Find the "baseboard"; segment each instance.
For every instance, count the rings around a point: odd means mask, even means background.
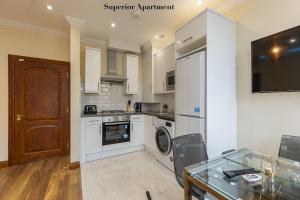
[[[0,161],[0,168],[4,168],[8,167],[8,161]]]
[[[70,170],[80,168],[80,162],[78,161],[79,162],[75,162],[69,163],[69,169],[72,169]]]
[[[87,154],[86,157],[85,161],[88,162],[95,160],[111,157],[115,156],[129,153],[143,150],[144,149],[144,145],[141,145],[137,146],[129,147],[118,149],[112,150],[108,150],[97,153],[91,154]]]

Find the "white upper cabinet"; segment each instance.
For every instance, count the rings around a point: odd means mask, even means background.
[[[88,93],[99,93],[100,91],[100,86],[101,66],[101,50],[99,49],[92,48],[86,47],[85,50],[85,92]]]
[[[143,102],[152,103],[154,102],[153,87],[153,68],[154,64],[153,55],[153,49],[152,44],[144,48],[142,52],[142,58],[141,60],[143,69],[142,71],[143,75],[142,94],[142,100]]]
[[[175,69],[175,45],[173,44],[160,51],[154,55],[154,78],[153,76],[154,82],[153,86],[154,84],[153,92],[156,93],[165,93],[166,91],[166,72],[170,70],[171,69]]]
[[[126,57],[126,67],[125,71],[127,79],[125,87],[126,94],[138,94],[139,86],[139,60],[138,56],[134,55],[127,54]]]
[[[184,54],[185,52],[189,52],[196,48],[196,47],[205,45],[206,41],[207,29],[207,14],[208,13],[204,12],[202,13],[196,17],[187,24],[178,29],[175,34],[176,46],[177,55],[178,54]]]

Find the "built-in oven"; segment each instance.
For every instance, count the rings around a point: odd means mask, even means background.
[[[174,70],[167,71],[166,74],[166,90],[169,91],[175,90],[175,70],[173,69]]]
[[[115,116],[107,116],[103,117],[103,124],[102,129],[103,127],[102,134],[102,145],[108,145],[120,143],[130,142],[130,116],[126,115],[117,115]]]

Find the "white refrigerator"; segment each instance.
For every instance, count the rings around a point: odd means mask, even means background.
[[[206,142],[206,53],[204,50],[199,52],[186,56],[177,60],[176,65],[176,82],[175,105],[175,109],[176,113],[175,118],[176,122],[175,129],[175,136],[179,136],[187,134],[196,133],[201,133],[204,141]]]

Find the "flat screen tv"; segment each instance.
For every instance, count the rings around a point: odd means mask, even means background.
[[[251,42],[252,51],[252,92],[279,92],[300,91],[300,26],[293,28],[264,38]]]

